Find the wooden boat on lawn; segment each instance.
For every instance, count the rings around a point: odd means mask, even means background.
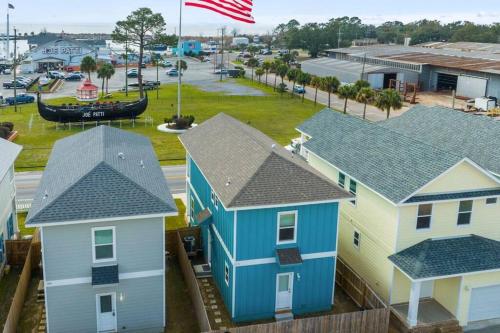
[[[37,101],[39,114],[44,119],[48,121],[61,123],[78,122],[103,121],[109,121],[123,119],[135,119],[144,113],[148,105],[148,99],[147,94],[144,98],[131,102],[108,102],[104,103],[78,104],[74,105],[70,104],[66,104],[58,106],[45,104],[41,101],[40,94],[38,94]]]

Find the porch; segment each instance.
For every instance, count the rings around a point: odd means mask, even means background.
[[[451,313],[442,305],[436,300],[432,298],[423,298],[419,300],[418,308],[417,321],[414,329],[421,332],[427,329],[430,331],[438,327],[442,329],[445,327],[449,328],[449,332],[462,332],[458,322],[454,315]],[[391,311],[394,318],[395,316],[399,323],[399,332],[412,332],[411,328],[407,324],[407,319],[409,314],[410,306],[409,302],[391,305]]]

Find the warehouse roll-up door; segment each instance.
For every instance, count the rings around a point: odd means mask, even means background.
[[[487,87],[488,79],[463,75],[458,77],[457,92],[457,96],[459,96],[471,98],[482,97],[486,95],[486,91]]]
[[[491,286],[480,288],[473,288],[471,292],[471,299],[469,307],[469,321],[476,321],[492,319],[496,318],[500,318],[500,285]]]
[[[375,73],[371,74],[368,74],[368,81],[370,84],[371,88],[376,89],[383,89],[384,87],[384,74],[382,73]]]

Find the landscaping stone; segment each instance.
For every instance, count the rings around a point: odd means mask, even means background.
[[[215,323],[217,323],[217,324],[222,322],[222,319],[220,318],[215,318]]]
[[[214,309],[218,309],[218,306],[217,305],[213,305],[212,304],[211,309],[216,310]]]

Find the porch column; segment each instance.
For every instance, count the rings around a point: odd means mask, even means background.
[[[421,291],[421,283],[420,281],[418,282],[412,282],[411,286],[409,304],[408,313],[408,317],[407,319],[410,326],[411,327],[415,327],[417,324],[418,310]]]

